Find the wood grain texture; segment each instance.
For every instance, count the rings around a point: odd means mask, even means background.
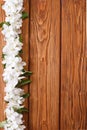
[[[87,130],[87,66],[86,47],[86,43],[85,38],[86,40],[85,33],[86,27],[85,23],[86,9],[86,1],[84,0],[61,0],[61,7],[62,13],[61,11],[62,17],[61,21],[62,23],[62,32],[61,37],[62,41],[61,52],[61,126],[60,130]]]
[[[30,28],[30,68],[33,72],[32,81],[33,81],[31,85],[30,86],[30,95],[31,93],[30,100],[30,108],[29,119],[30,117],[29,124],[29,130],[58,130],[59,125],[59,121],[58,117],[59,113],[59,71],[60,51],[60,1],[58,0],[31,0],[31,9]]]
[[[86,27],[87,22],[86,20],[87,16],[86,5],[87,0],[24,0],[25,11],[29,13],[31,19],[24,20],[22,29],[23,43],[24,43],[22,56],[24,61],[26,61],[27,65],[25,69],[33,71],[33,75],[31,76],[32,82],[30,86],[28,85],[24,87],[25,91],[28,92],[30,91],[30,99],[26,99],[25,104],[26,107],[29,108],[29,114],[25,113],[24,117],[26,128],[26,130],[87,130],[87,100],[86,102],[87,94],[87,38]],[[0,32],[0,121],[5,120],[4,110],[6,105],[3,100],[4,94],[4,89],[5,85],[2,78],[3,68],[1,63],[2,59],[2,49],[5,44],[3,40],[2,34]],[[4,21],[5,16],[4,12],[1,8],[1,4],[3,3],[3,0],[0,0],[0,22]]]
[[[28,18],[24,20],[23,21],[22,33],[23,41],[23,52],[22,56],[24,61],[25,61],[27,65],[26,64],[25,70],[29,70],[29,18]],[[26,130],[29,130],[29,117],[28,113],[24,113],[24,119],[26,127]],[[29,0],[24,0],[24,8],[25,12],[29,13]],[[25,107],[29,109],[29,99],[26,99],[25,102]],[[29,91],[29,85],[25,85],[27,86],[24,86],[24,89],[27,94]]]

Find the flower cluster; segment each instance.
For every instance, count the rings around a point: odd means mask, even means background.
[[[27,80],[26,77],[30,76],[31,72],[27,71],[24,70],[24,67],[26,64],[22,59],[20,55],[20,52],[21,54],[23,44],[21,38],[21,31],[22,23],[24,18],[27,18],[27,14],[23,11],[23,0],[4,0],[5,2],[2,8],[5,12],[6,16],[5,18],[5,22],[0,23],[0,27],[2,27],[2,33],[4,36],[4,40],[6,43],[6,44],[3,49],[2,54],[3,52],[3,59],[2,63],[4,66],[3,78],[6,84],[5,90],[6,96],[5,94],[4,100],[8,103],[5,111],[6,117],[6,121],[2,124],[4,124],[3,126],[5,130],[23,130],[25,129],[23,118],[22,112],[28,110],[24,107],[23,103],[26,97],[30,96],[29,95],[25,93],[23,89],[20,87],[31,82],[28,78]]]

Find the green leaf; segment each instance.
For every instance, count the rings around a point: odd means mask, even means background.
[[[19,41],[22,42],[23,42],[23,39],[21,35],[19,35]]]
[[[0,121],[0,128],[3,128],[6,123],[6,121],[2,121],[1,123]]]
[[[22,48],[19,52],[19,54],[14,57],[19,57],[23,52]]]
[[[27,98],[31,95],[28,93],[24,94],[20,97]]]
[[[23,50],[21,50],[20,49],[19,54],[22,54],[23,52]]]
[[[32,72],[30,71],[25,71],[24,74],[20,75],[22,76],[26,76],[27,77],[32,75]]]
[[[3,68],[5,69],[6,68],[6,64],[3,64]]]
[[[24,68],[22,71],[23,72],[25,72]]]
[[[25,108],[18,108],[20,109],[14,108],[14,110],[19,113],[25,112],[28,112],[28,109],[24,107]]]
[[[2,55],[3,60],[6,54],[2,54]]]
[[[5,55],[6,54],[2,54],[2,58],[4,59]],[[3,68],[6,68],[6,64],[3,64]]]
[[[22,19],[25,19],[29,17],[27,12],[22,12]]]
[[[9,26],[10,26],[10,23],[8,22],[1,22],[0,24],[0,28],[3,27],[4,23],[5,24]]]
[[[21,80],[17,85],[16,87],[20,87],[28,84],[31,83],[31,80],[27,79],[23,80]]]

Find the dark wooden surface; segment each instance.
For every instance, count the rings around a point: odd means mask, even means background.
[[[60,64],[59,66],[60,58],[60,1],[56,0],[52,1],[53,0],[31,0],[31,4],[30,31],[30,68],[33,72],[32,81],[33,81],[30,87],[30,95],[31,93],[30,100],[30,111],[29,115],[30,121],[30,130],[58,130],[59,124],[59,98],[59,72]]]
[[[24,46],[23,44],[23,54],[22,55],[23,59],[27,64],[28,65],[24,68],[27,70],[29,70],[29,51],[30,53],[29,48],[29,17],[27,20],[26,18],[23,22],[22,32],[23,42]],[[26,130],[30,129],[29,128],[29,118],[28,113],[24,113],[24,117],[26,128]],[[29,13],[30,13],[29,10],[29,0],[24,0],[24,7],[26,12]],[[26,99],[25,104],[26,108],[29,108],[29,99]],[[29,91],[29,85],[28,85],[24,87],[25,92],[28,93]]]
[[[27,63],[26,70],[32,70],[33,74],[31,77],[33,83],[29,86],[24,86],[25,91],[30,93],[30,98],[26,100],[25,105],[29,109],[29,113],[24,114],[25,123],[27,127],[26,130],[87,130],[87,72],[87,55],[86,32],[86,0],[24,0],[25,9],[29,14],[29,19],[24,20],[22,29],[23,35],[23,42],[24,44],[23,49],[23,53],[22,57]],[[3,67],[0,63],[0,122],[5,118],[4,112],[5,106],[4,100],[3,102],[5,84],[4,84],[2,79]],[[2,61],[1,55],[2,57],[2,48],[5,44],[3,41],[3,37],[0,32],[0,61]],[[0,6],[0,18],[0,22],[4,21],[5,15]],[[0,5],[3,3],[3,0],[0,0]]]
[[[84,0],[62,0],[61,11],[62,9],[62,14],[61,22],[62,25],[61,32],[62,30],[61,37],[62,42],[61,47],[61,118],[61,125],[60,129],[63,130],[87,130],[87,62],[86,51],[87,53],[86,46],[86,41],[85,32],[86,28],[85,24],[86,8],[86,1]]]

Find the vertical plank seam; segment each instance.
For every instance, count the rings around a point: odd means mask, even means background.
[[[28,8],[29,17],[28,30],[29,35],[28,33],[29,39],[28,37],[29,42],[28,40],[29,45],[28,46],[29,52],[28,56],[29,54],[28,59],[29,57],[28,62],[28,69],[30,72],[30,21],[31,9],[31,0],[29,0],[28,5],[29,3],[29,10]],[[30,118],[29,117],[29,113],[28,115],[28,128],[29,126]],[[28,85],[28,91],[30,95],[30,85]],[[30,104],[29,106],[30,102],[29,104],[30,100],[28,98],[28,110],[29,108]]]
[[[59,130],[61,130],[61,68],[62,70],[61,65],[61,56],[62,52],[61,54],[62,46],[62,1],[60,0],[60,48],[59,52],[60,50],[59,54],[60,53],[59,66]]]

